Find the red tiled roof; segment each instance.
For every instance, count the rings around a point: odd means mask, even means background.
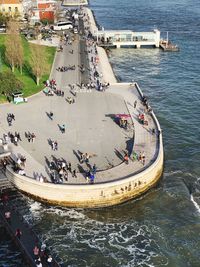
[[[23,1],[20,0],[0,0],[0,4],[19,4]]]

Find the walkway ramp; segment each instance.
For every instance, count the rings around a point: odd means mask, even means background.
[[[34,267],[36,267],[35,258],[34,254],[33,253],[33,249],[35,245],[39,246],[40,242],[37,236],[28,224],[18,212],[16,206],[12,206],[9,202],[9,200],[2,203],[1,202],[0,209],[0,220],[11,237],[15,243],[19,248],[21,252],[23,257],[29,266]],[[8,211],[12,212],[11,213],[11,218],[8,222],[5,218],[5,212],[7,212]],[[15,236],[16,229],[20,229],[22,233],[22,235],[20,239]],[[58,264],[54,258],[53,261],[52,267],[59,267],[62,266]],[[46,260],[45,258],[41,258],[43,266],[46,267],[47,265]]]

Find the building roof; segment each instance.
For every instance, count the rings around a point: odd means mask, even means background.
[[[11,5],[14,4],[21,4],[22,2],[22,0],[0,0],[0,4],[6,4],[4,5],[8,4],[6,5],[11,4]]]

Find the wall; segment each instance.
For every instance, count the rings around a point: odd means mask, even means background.
[[[18,16],[23,16],[23,7],[21,3],[19,4],[15,3],[17,4],[2,4],[0,7],[0,12],[3,12],[1,13],[6,14],[11,16],[20,15]],[[11,7],[11,11],[9,11],[9,7]],[[15,8],[17,8],[17,11],[15,11]]]
[[[41,201],[70,207],[99,207],[115,205],[123,202],[140,195],[145,192],[156,183],[159,179],[162,173],[163,169],[163,154],[162,137],[160,134],[160,147],[157,159],[153,164],[146,169],[140,173],[129,177],[130,178],[123,178],[117,181],[106,183],[89,185],[60,185],[49,183],[41,183],[33,179],[18,175],[19,174],[14,173],[10,167],[7,167],[6,174],[9,180],[18,188],[22,191]]]

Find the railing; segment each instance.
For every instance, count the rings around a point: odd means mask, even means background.
[[[20,239],[16,237],[11,227],[1,212],[0,210],[0,216],[3,223],[8,233],[13,240],[19,248],[22,254],[29,266],[34,267],[36,267],[36,263],[34,261],[32,257],[23,244],[20,240]]]
[[[36,264],[33,257],[31,256],[29,251],[26,248],[19,238],[16,237],[14,232],[11,226],[6,219],[0,209],[0,217],[2,222],[6,229],[8,233],[19,248],[22,254],[28,265],[32,267],[36,267]],[[34,237],[35,243],[39,243],[39,239],[34,230],[32,230],[29,226],[29,225],[24,219],[18,211],[16,206],[9,206],[12,215],[12,211],[14,211],[17,215],[20,220],[24,225],[25,227],[29,229],[30,235]],[[54,258],[53,261],[52,267],[61,267],[61,266]],[[34,247],[34,244],[33,245]]]

